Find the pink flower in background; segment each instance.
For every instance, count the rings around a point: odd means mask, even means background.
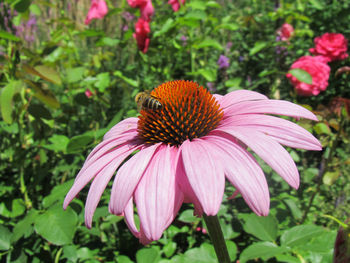
[[[91,21],[93,19],[102,19],[108,12],[108,8],[106,2],[103,0],[92,0],[91,3],[91,5],[86,18],[85,20],[85,24],[88,25]]]
[[[149,23],[141,18],[140,17],[135,25],[135,32],[132,36],[136,39],[139,50],[140,50],[144,53],[148,52],[148,48],[150,40],[148,36],[148,35],[150,32],[150,30]]]
[[[182,6],[183,5],[185,4],[185,0],[170,0],[168,2],[168,4],[172,5],[172,8],[174,12],[177,12],[179,10],[180,6],[180,1],[181,1]]]
[[[308,84],[300,81],[291,74],[287,73],[286,75],[294,86],[298,95],[307,96],[313,96],[317,95],[322,91],[326,90],[328,83],[329,76],[330,72],[330,68],[327,63],[327,61],[324,57],[320,56],[313,57],[311,56],[303,56],[296,61],[292,64],[291,69],[298,68],[307,71],[311,75],[312,79],[312,84]]]
[[[83,187],[92,180],[85,206],[85,224],[91,228],[93,215],[104,190],[116,171],[109,204],[110,212],[117,215],[123,215],[130,230],[144,244],[158,239],[175,218],[183,202],[189,202],[194,204],[195,213],[200,216],[204,213],[209,216],[217,215],[223,198],[226,179],[230,182],[242,196],[248,205],[256,214],[266,216],[269,211],[269,190],[263,171],[254,157],[247,149],[248,147],[270,166],[293,188],[298,188],[299,184],[298,170],[292,158],[282,145],[309,150],[322,150],[319,141],[309,132],[290,121],[269,115],[280,115],[317,120],[315,115],[301,106],[286,101],[270,100],[265,96],[252,91],[242,90],[234,91],[224,96],[210,93],[203,87],[194,82],[180,80],[164,83],[152,91],[152,95],[156,97],[163,106],[158,110],[142,109],[138,118],[128,118],[117,124],[106,133],[101,143],[94,148],[87,158],[64,202],[65,209]],[[136,206],[141,228],[136,227],[134,219],[134,203]]]
[[[128,0],[128,4],[133,8],[140,8],[141,16],[142,19],[149,22],[154,13],[154,9],[151,0]]]
[[[336,60],[342,60],[347,58],[348,57],[347,50],[348,41],[347,40],[342,34],[338,33],[326,33],[321,36],[317,37],[314,39],[315,47],[310,49],[309,51],[313,54],[322,56],[326,58],[328,62]]]
[[[85,92],[86,97],[89,98],[93,96],[93,94],[88,88]]]
[[[294,32],[294,30],[293,26],[287,23],[284,23],[277,31],[277,33],[282,41],[286,41],[291,37]]]

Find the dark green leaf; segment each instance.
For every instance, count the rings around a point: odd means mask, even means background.
[[[180,215],[178,219],[179,220],[183,222],[191,223],[198,220],[198,219],[195,215],[194,217],[193,210],[191,209],[186,209],[188,210],[184,210]]]
[[[160,30],[155,32],[153,36],[156,37],[157,37],[164,34],[170,30],[171,28],[175,26],[174,20],[172,18],[168,18],[166,22],[165,22]]]
[[[266,47],[267,47],[268,43],[266,42],[259,41],[255,43],[254,47],[250,50],[249,55],[252,56],[259,52]]]
[[[214,249],[211,245],[207,244],[203,244],[200,248],[194,248],[187,250],[185,254],[184,255],[185,262],[208,263],[217,263],[217,259],[215,255]]]
[[[65,245],[71,243],[75,233],[78,219],[76,213],[69,207],[64,211],[61,204],[60,204],[51,208],[36,218],[34,226],[37,233],[50,242],[56,245]]]
[[[228,240],[226,241],[225,241],[229,255],[231,262],[234,262],[235,258],[236,260],[237,251],[237,247],[235,243],[232,241]]]
[[[1,105],[1,112],[3,120],[8,123],[11,124],[13,120],[12,117],[13,103],[13,99],[14,95],[20,92],[24,86],[22,81],[11,81],[2,89],[0,101],[1,101],[0,107]]]
[[[67,145],[69,142],[69,138],[63,135],[58,135],[56,134],[49,138],[49,140],[51,143],[52,144],[43,145],[44,148],[57,152],[62,151],[60,152],[64,152],[66,149]]]
[[[33,116],[36,118],[41,118],[48,119],[46,120],[52,119],[51,113],[42,105],[36,104],[30,104],[30,106],[28,108],[28,112]]]
[[[16,11],[23,13],[24,12],[28,9],[31,3],[31,1],[29,0],[21,0],[17,2],[14,7]]]
[[[47,208],[57,202],[62,203],[65,196],[69,190],[73,183],[73,179],[62,184],[58,185],[53,188],[51,192],[48,196],[44,197],[43,202],[43,207]]]
[[[5,31],[1,30],[0,31],[0,38],[9,40],[14,41],[21,41],[21,39],[14,35]]]
[[[84,73],[86,69],[83,67],[77,67],[73,68],[67,68],[66,70],[67,78],[67,82],[70,83],[74,83],[79,81],[83,79]]]
[[[10,249],[10,242],[12,233],[4,226],[2,225],[0,225],[0,250],[6,250]]]
[[[13,234],[11,239],[11,243],[13,243],[17,242],[20,238],[29,234],[33,231],[33,227],[32,226],[35,220],[35,219],[38,215],[38,214],[37,210],[31,209],[28,213],[25,217],[25,218],[18,222],[17,223],[14,228],[13,230]]]
[[[294,76],[298,80],[307,84],[312,84],[312,78],[310,74],[306,71],[302,69],[296,68],[288,71],[288,73],[289,73]]]
[[[36,75],[40,77],[45,80],[55,84],[59,85],[61,84],[61,80],[59,75],[57,71],[54,68],[47,66],[44,65],[34,66],[34,70],[32,74]]]
[[[139,84],[138,81],[136,81],[132,79],[128,78],[123,75],[121,71],[116,71],[112,74],[114,74],[114,76],[116,76],[122,79],[128,84],[136,88],[140,85]]]
[[[193,47],[197,49],[205,48],[210,47],[220,50],[223,50],[223,48],[219,42],[213,39],[208,39],[204,40],[198,43],[199,44],[194,44]]]
[[[313,128],[318,135],[324,134],[328,135],[332,134],[332,133],[328,125],[324,123],[317,123]]]
[[[275,217],[271,215],[270,215],[266,217],[262,216],[258,216],[254,214],[250,214],[246,219],[244,224],[243,227],[245,231],[255,236],[261,240],[264,241],[271,241],[271,242],[275,241],[276,237],[277,237],[278,223]]]
[[[169,242],[164,246],[163,251],[164,253],[167,258],[171,257],[174,253],[177,247],[177,244],[174,242]]]
[[[23,200],[19,198],[17,198],[12,200],[11,199],[10,207],[8,207],[5,203],[1,203],[0,206],[0,215],[9,218],[13,218],[22,215],[25,211],[26,208]]]
[[[66,149],[67,153],[73,153],[81,151],[84,148],[89,144],[93,142],[94,140],[94,136],[90,135],[84,135],[84,134],[82,135],[74,136],[74,137],[70,139]]]
[[[136,256],[136,262],[139,263],[153,263],[158,262],[158,261],[160,258],[160,252],[158,247],[153,247],[149,248],[143,248],[137,251]]]
[[[247,262],[248,260],[252,260],[258,258],[262,258],[265,260],[264,261],[275,256],[283,253],[286,252],[286,248],[279,247],[273,243],[269,242],[259,242],[251,245],[244,249],[240,257],[240,262],[243,263]]]
[[[323,4],[318,0],[309,0],[310,4],[311,3],[313,7],[319,10],[323,10],[324,8]]]
[[[324,233],[325,230],[321,227],[314,225],[300,225],[292,228],[284,232],[281,237],[281,243],[282,245],[292,247],[303,246],[308,243],[311,239],[323,233]]]

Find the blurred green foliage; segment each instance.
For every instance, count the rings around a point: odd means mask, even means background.
[[[247,89],[261,92],[272,98],[289,100],[312,109],[319,116],[320,122],[316,124],[302,120],[298,123],[316,134],[324,146],[323,152],[290,151],[301,173],[301,188],[297,191],[293,190],[266,165],[261,163],[269,182],[271,197],[271,211],[269,217],[258,217],[249,210],[241,197],[223,203],[219,215],[232,261],[246,262],[257,258],[259,262],[331,262],[337,225],[322,215],[329,214],[344,222],[349,216],[349,119],[348,112],[340,105],[336,114],[329,105],[334,97],[350,98],[349,74],[334,74],[340,67],[346,66],[349,60],[331,63],[330,84],[326,91],[315,97],[297,97],[285,76],[291,64],[299,57],[308,54],[308,49],[313,46],[313,38],[327,32],[338,32],[350,39],[350,3],[346,1],[318,0],[233,1],[225,0],[214,1],[190,0],[175,14],[165,0],[152,1],[156,12],[151,23],[150,47],[146,54],[139,52],[132,36],[136,19],[129,21],[122,16],[127,12],[139,14],[124,1],[109,1],[109,14],[101,21],[95,21],[89,26],[82,25],[90,3],[86,0],[74,1],[7,0],[0,3],[7,14],[0,17],[0,139],[0,259],[5,262],[216,262],[215,254],[207,234],[203,233],[204,222],[194,216],[191,205],[184,206],[179,215],[160,240],[147,247],[142,247],[127,229],[123,219],[108,213],[109,186],[104,194],[95,214],[93,228],[89,231],[84,225],[84,203],[87,187],[66,211],[62,211],[62,202],[88,152],[99,142],[106,131],[121,120],[137,114],[134,96],[141,90],[151,89],[168,80],[189,79],[208,87],[212,92],[222,94],[238,89]],[[276,41],[276,30],[286,21],[294,26],[295,34],[288,42]],[[221,54],[228,57],[230,66],[224,70],[216,64]],[[230,185],[228,193],[235,191]]]

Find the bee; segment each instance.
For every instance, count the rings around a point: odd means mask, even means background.
[[[140,92],[136,95],[135,100],[136,103],[139,111],[148,109],[156,111],[162,108],[162,104],[157,100],[157,97],[151,95],[151,93],[148,89],[148,91]]]

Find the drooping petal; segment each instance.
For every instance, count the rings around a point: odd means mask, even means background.
[[[231,135],[238,139],[244,143],[249,147],[262,159],[284,179],[289,185],[296,189],[298,188],[299,184],[299,175],[298,170],[291,156],[280,144],[270,137],[260,132],[245,128],[241,127],[235,127],[234,129],[220,128],[216,129],[219,131],[222,131]],[[222,137],[226,135],[221,134]]]
[[[88,228],[91,228],[92,221],[93,215],[99,202],[103,192],[114,173],[121,163],[132,153],[133,149],[132,149],[120,155],[107,165],[97,174],[90,187],[85,206],[85,223]]]
[[[66,196],[64,202],[64,210],[68,205],[73,199],[89,181],[93,178],[107,165],[115,159],[120,157],[121,156],[123,157],[125,152],[130,152],[130,153],[135,150],[138,146],[131,147],[130,145],[123,145],[117,149],[107,153],[103,156],[100,158],[98,162],[95,162],[89,166],[89,169],[87,169],[76,178],[74,183],[73,185]]]
[[[272,114],[289,116],[294,117],[299,117],[313,120],[318,121],[317,117],[311,112],[305,108],[301,106],[287,101],[277,100],[258,100],[254,101],[245,101],[232,105],[225,110],[225,115],[254,114],[252,113],[259,114]]]
[[[247,90],[237,90],[229,93],[222,97],[219,101],[220,105],[224,110],[225,112],[225,108],[230,107],[230,106],[240,102],[247,101],[261,100],[265,100],[269,99],[266,96],[256,92]]]
[[[126,132],[131,131],[136,131],[137,127],[138,118],[132,117],[124,120],[113,126],[104,136],[103,140],[107,140],[112,137],[114,138],[119,135]]]
[[[129,229],[135,237],[139,238],[140,237],[140,233],[137,228],[135,224],[134,216],[133,199],[132,197],[128,202],[125,208],[124,214],[125,218],[125,221]]]
[[[134,195],[137,208],[140,220],[140,226],[147,239],[151,241],[159,239],[164,231],[175,217],[177,212],[175,209],[178,202],[175,198],[181,198],[182,195],[176,183],[174,169],[171,164],[172,163],[171,159],[170,146],[160,145],[154,155],[138,185]]]
[[[270,203],[268,187],[265,176],[261,168],[253,156],[239,145],[222,137],[214,136],[205,136],[206,140],[212,142],[223,150],[222,158],[226,159],[225,172],[226,178],[231,182],[240,193],[250,208],[257,214],[267,216],[269,211],[269,205]]]
[[[222,163],[222,159],[219,152],[216,147],[213,147],[201,139],[196,139],[192,141],[186,140],[181,147],[181,155],[187,178],[205,213],[209,216],[216,215],[220,207],[223,196],[225,183],[224,168]]]
[[[126,205],[132,196],[142,176],[152,157],[160,144],[156,144],[143,149],[137,153],[124,164],[118,171],[113,184],[112,189],[109,207],[110,212],[117,215],[121,214],[124,210]]]
[[[238,126],[243,127],[257,131],[259,131],[265,134],[274,138],[278,142],[284,145],[295,148],[299,148],[309,150],[321,150],[322,147],[319,141],[309,132],[298,125],[294,123],[284,119],[272,116],[259,114],[246,114],[242,115],[237,115],[226,118],[225,120],[221,122],[220,127],[233,128],[233,129]]]

